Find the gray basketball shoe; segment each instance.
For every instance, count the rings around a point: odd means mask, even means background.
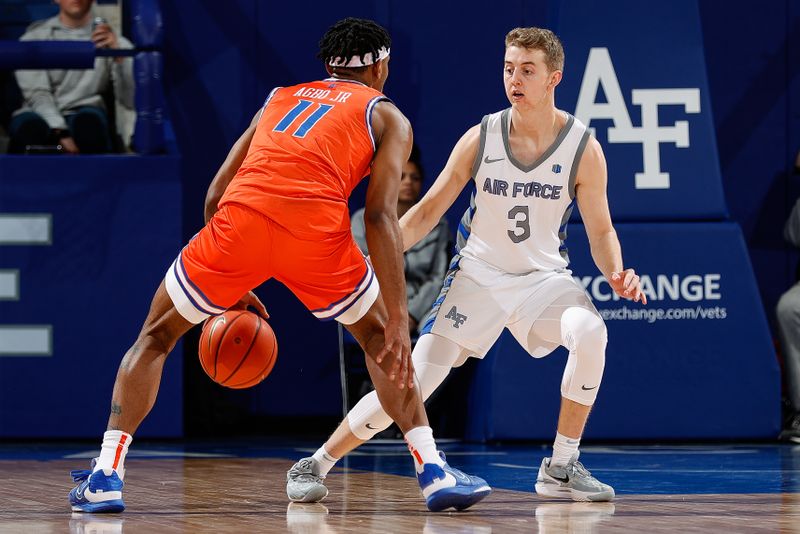
[[[300,459],[287,473],[287,494],[290,500],[294,502],[318,502],[324,499],[328,494],[328,490],[322,482],[325,477],[319,475],[319,469],[317,463],[312,457]]]
[[[540,495],[558,498],[570,498],[575,501],[611,501],[615,495],[614,489],[610,486],[599,481],[579,462],[576,455],[564,466],[550,466],[550,458],[544,458],[539,469],[535,487],[536,492]]]

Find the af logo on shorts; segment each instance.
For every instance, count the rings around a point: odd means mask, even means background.
[[[444,318],[452,320],[454,322],[453,326],[457,329],[466,322],[467,316],[458,312],[456,306],[453,306]]]

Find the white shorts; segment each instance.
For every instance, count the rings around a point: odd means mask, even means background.
[[[493,268],[476,260],[456,256],[452,262],[439,297],[435,303],[422,332],[431,332],[446,338],[471,351],[480,359],[488,352],[506,327],[528,353],[535,357],[546,356],[560,344],[529,335],[536,320],[555,300],[565,295],[574,294],[583,302],[590,302],[585,291],[573,278],[570,270],[556,271],[538,271],[521,275],[510,274]]]

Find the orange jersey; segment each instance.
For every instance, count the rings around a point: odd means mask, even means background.
[[[237,173],[227,188],[219,204],[238,203],[259,211],[299,237],[314,238],[320,235],[350,231],[348,199],[353,189],[369,172],[375,149],[375,143],[371,129],[371,114],[376,103],[387,98],[383,94],[359,82],[334,79],[327,79],[273,90],[265,103],[246,157]]]

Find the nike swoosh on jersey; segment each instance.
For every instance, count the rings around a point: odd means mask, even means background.
[[[490,159],[487,155],[484,159],[484,163],[488,164],[500,161],[501,161],[505,158]]]

